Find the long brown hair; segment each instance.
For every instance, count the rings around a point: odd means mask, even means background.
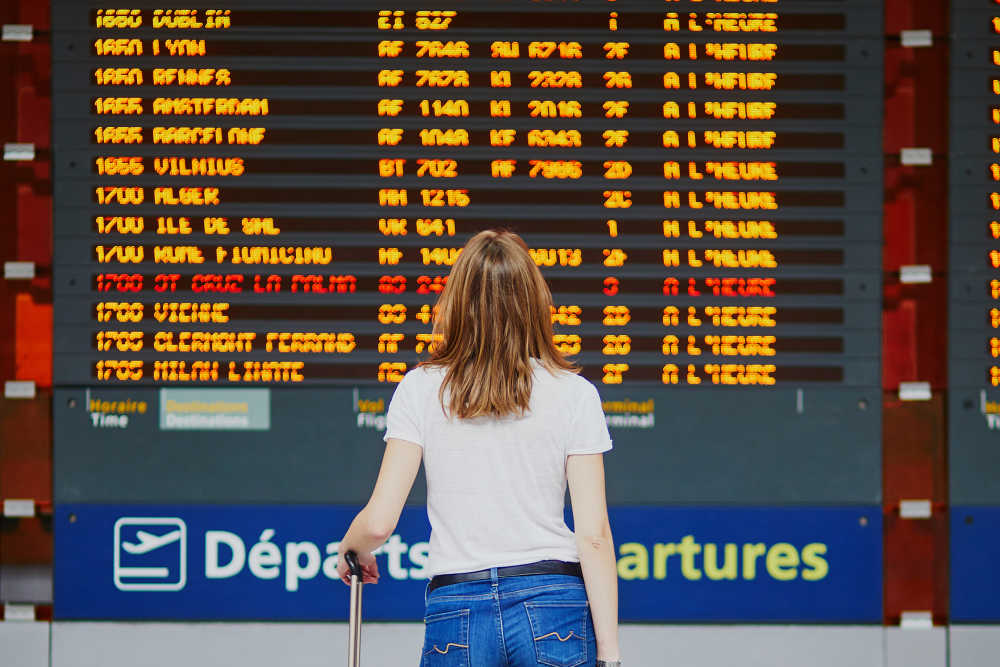
[[[559,369],[578,373],[578,368],[563,357],[554,344],[551,315],[552,301],[550,290],[520,236],[506,229],[480,231],[468,241],[452,268],[445,287],[439,298],[433,331],[436,344],[427,365],[444,367],[446,371],[439,393],[439,399],[450,415],[465,419],[483,416],[501,417],[511,414],[523,415],[529,406],[533,371],[530,358],[536,358],[551,372]],[[446,407],[444,397],[447,389],[451,393]]]

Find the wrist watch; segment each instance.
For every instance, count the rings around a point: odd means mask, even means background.
[[[596,663],[596,667],[622,667],[622,660],[615,660],[611,661],[598,659]]]

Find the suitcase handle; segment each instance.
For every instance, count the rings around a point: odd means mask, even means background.
[[[360,638],[361,630],[363,573],[355,551],[348,551],[343,555],[351,574],[350,613],[349,620],[348,663],[349,667],[360,667]]]
[[[356,555],[355,551],[349,551],[345,553],[344,557],[352,576],[356,576],[360,581],[362,578],[362,570]]]

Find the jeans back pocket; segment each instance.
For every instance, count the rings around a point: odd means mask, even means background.
[[[565,601],[563,602],[528,602],[524,604],[528,616],[538,663],[554,667],[574,667],[587,662],[587,630],[589,609],[586,601]]]
[[[462,609],[433,614],[425,617],[425,638],[422,659],[422,667],[470,667],[469,646],[469,609]]]

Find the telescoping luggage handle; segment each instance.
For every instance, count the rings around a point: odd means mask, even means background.
[[[356,553],[351,550],[343,554],[351,574],[350,608],[348,652],[348,667],[360,667],[360,637],[362,614],[362,588],[363,584],[362,571]]]

